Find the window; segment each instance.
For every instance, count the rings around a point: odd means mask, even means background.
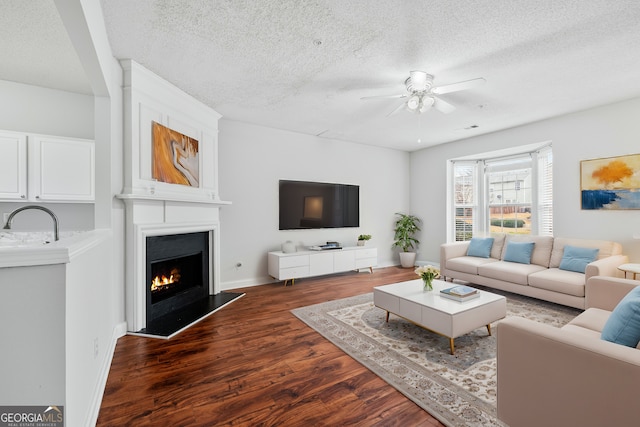
[[[552,152],[550,144],[535,151],[505,157],[487,158],[472,161],[464,160],[452,161],[452,193],[453,204],[449,240],[458,241],[470,240],[474,234],[481,235],[496,232],[519,234],[552,235]]]
[[[522,234],[531,234],[532,208],[532,178],[531,155],[522,156],[494,161],[485,161],[485,169],[486,187],[488,191],[488,205],[489,231]]]
[[[474,227],[474,218],[476,218],[475,212],[477,211],[476,198],[476,188],[477,162],[470,162],[468,163],[460,162],[455,164],[454,171],[454,211],[455,233],[455,241],[462,241],[471,239]]]

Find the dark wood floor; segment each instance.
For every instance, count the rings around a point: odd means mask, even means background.
[[[401,426],[442,426],[439,422],[404,396],[307,326],[290,313],[290,309],[370,292],[373,286],[416,278],[413,269],[390,267],[367,273],[347,273],[319,278],[298,280],[293,287],[277,283],[241,289],[246,295],[170,340],[125,336],[118,341],[98,420],[97,426],[318,426],[322,425]]]

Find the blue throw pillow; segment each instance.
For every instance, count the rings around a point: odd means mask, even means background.
[[[601,339],[630,347],[636,347],[640,341],[640,287],[635,287],[622,299],[614,309],[606,322],[601,334]]]
[[[504,261],[520,263],[525,264],[530,264],[532,252],[534,247],[534,242],[508,242],[507,245],[504,257]]]
[[[473,237],[470,241],[467,252],[467,256],[472,256],[486,258],[490,258],[491,249],[495,238],[477,238]]]
[[[581,273],[585,273],[586,266],[597,258],[599,249],[595,249],[569,246],[564,246],[563,257],[559,266],[559,269]]]

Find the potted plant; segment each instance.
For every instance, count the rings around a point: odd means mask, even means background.
[[[364,246],[366,241],[370,240],[372,236],[368,234],[362,234],[358,236],[357,246]]]
[[[403,250],[399,254],[402,267],[406,268],[413,267],[415,264],[416,253],[412,250],[420,243],[415,237],[413,237],[416,232],[420,231],[419,224],[421,220],[413,215],[401,213],[395,213],[398,217],[395,223],[394,236],[395,241],[392,246],[401,248]]]

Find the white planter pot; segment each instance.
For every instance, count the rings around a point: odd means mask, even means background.
[[[416,253],[414,252],[401,252],[399,253],[401,266],[404,268],[411,268],[415,266]]]

